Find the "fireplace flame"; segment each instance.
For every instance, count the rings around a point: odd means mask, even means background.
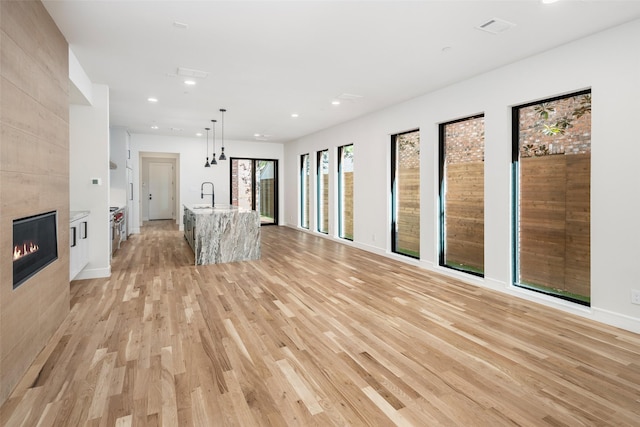
[[[23,246],[17,245],[15,246],[13,252],[13,260],[15,261],[26,256],[36,252],[39,250],[39,246],[32,242],[26,242],[21,245]]]

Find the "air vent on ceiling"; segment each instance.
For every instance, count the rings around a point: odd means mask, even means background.
[[[259,141],[266,141],[270,140],[273,136],[274,135],[266,134],[254,134],[254,138]]]
[[[177,21],[174,21],[173,24],[174,27],[181,29],[185,29],[185,30],[189,28],[189,25],[185,23]]]
[[[337,99],[345,101],[356,101],[364,97],[360,95],[345,93],[343,93],[339,95],[335,98]]]
[[[204,78],[208,77],[209,72],[199,70],[186,68],[182,67],[178,67],[177,72],[178,76],[191,77],[200,78]]]
[[[493,34],[498,34],[506,31],[510,29],[516,25],[512,23],[498,18],[493,18],[476,27],[478,29]]]

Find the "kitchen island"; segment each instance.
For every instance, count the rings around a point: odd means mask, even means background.
[[[198,205],[184,206],[184,212],[183,221],[185,238],[194,252],[196,265],[201,265],[253,260],[260,259],[260,217],[258,212],[227,205],[217,205],[213,208],[209,205]]]

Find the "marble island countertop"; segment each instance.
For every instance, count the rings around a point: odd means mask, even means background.
[[[200,265],[252,260],[260,259],[260,217],[258,212],[229,205],[216,205],[212,208],[210,204],[196,204],[192,205],[184,205],[184,234],[195,255],[195,264]]]
[[[195,214],[210,214],[216,212],[222,213],[227,212],[227,213],[234,212],[252,212],[246,209],[231,205],[220,204],[216,204],[213,208],[210,204],[194,204],[192,205],[184,205],[185,208],[191,211]]]

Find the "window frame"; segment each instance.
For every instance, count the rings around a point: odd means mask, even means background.
[[[300,154],[300,210],[299,223],[301,228],[309,229],[310,225],[309,217],[310,205],[309,185],[310,175],[310,153]],[[305,206],[306,208],[306,217],[305,214]]]
[[[414,259],[420,259],[420,252],[418,249],[418,255],[414,255],[404,252],[399,251],[397,242],[398,238],[397,225],[398,220],[397,203],[397,180],[398,172],[397,168],[398,154],[398,145],[397,141],[400,136],[417,132],[420,138],[420,128],[409,130],[391,135],[391,144],[390,142],[391,153],[390,157],[391,161],[390,181],[391,221],[391,251],[396,254]],[[419,169],[421,165],[420,158],[418,158]],[[418,241],[420,242],[420,236],[418,236]],[[419,190],[418,192],[418,198],[420,197]]]
[[[327,164],[330,161],[329,156],[329,149],[324,149],[316,151],[316,231],[323,234],[329,234],[329,209],[328,205],[329,201],[329,193],[328,182],[327,185],[327,230],[323,231],[321,228],[324,217],[322,214],[322,210],[325,198],[321,197],[322,176],[323,174],[322,157],[326,152],[327,160]],[[328,164],[327,167],[327,177],[329,175],[330,165]]]
[[[350,143],[338,147],[338,166],[337,170],[338,184],[338,237],[349,241],[353,241],[353,234],[351,238],[344,236],[344,202],[343,200],[344,196],[343,191],[344,193],[344,177],[342,167],[343,169],[343,151],[348,147],[352,147],[352,153],[354,150],[354,143]],[[353,207],[353,191],[352,193],[352,209]],[[353,217],[354,211],[351,212],[353,223]]]
[[[530,285],[524,284],[519,282],[520,264],[520,241],[519,237],[520,217],[520,117],[520,110],[526,108],[543,103],[552,102],[583,95],[592,95],[592,88],[577,91],[516,105],[511,108],[512,130],[512,149],[511,176],[512,188],[511,195],[512,199],[511,204],[511,249],[512,253],[511,272],[511,285],[520,289],[524,289],[581,305],[591,307],[591,295],[588,302],[560,293],[556,293],[549,291]]]
[[[438,145],[439,151],[438,155],[439,159],[439,182],[438,189],[439,193],[438,198],[439,204],[438,211],[439,209],[438,220],[439,228],[438,232],[439,236],[439,251],[438,260],[439,266],[451,269],[479,277],[484,277],[484,272],[481,273],[476,271],[460,268],[446,264],[446,233],[445,210],[446,212],[445,199],[446,194],[445,187],[446,179],[445,172],[446,150],[445,151],[446,135],[446,126],[470,120],[473,120],[486,117],[484,113],[473,115],[439,124],[439,143]],[[483,159],[484,157],[484,147],[483,149]]]

